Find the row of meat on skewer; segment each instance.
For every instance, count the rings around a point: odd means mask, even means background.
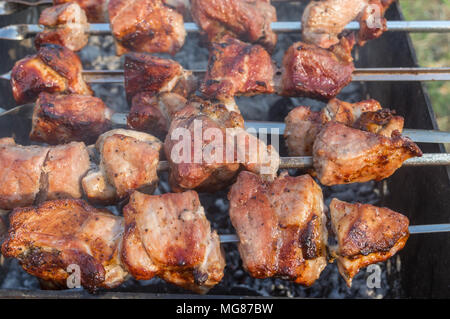
[[[92,292],[100,288],[115,288],[131,276],[139,280],[146,280],[158,276],[170,283],[204,294],[222,280],[225,266],[224,250],[217,232],[212,230],[196,191],[158,195],[147,195],[136,191],[131,194],[128,204],[123,209],[123,217],[114,215],[105,209],[96,209],[82,200],[69,199],[48,201],[36,206],[15,209],[10,217],[10,228],[2,247],[3,256],[17,258],[26,271],[59,287],[64,287],[73,267],[78,265],[81,275],[81,284]],[[256,174],[244,171],[240,173],[228,196],[230,203],[230,217],[239,239],[238,245],[244,267],[251,276],[258,278],[278,277],[307,286],[313,285],[329,261],[337,260],[339,271],[349,286],[359,269],[387,259],[403,248],[409,235],[408,228],[409,222],[406,217],[389,209],[356,203],[352,204],[333,199],[328,210],[324,204],[321,189],[309,175],[293,177],[282,174],[270,183]]]
[[[186,36],[183,17],[192,17],[209,42],[220,41],[223,36],[229,35],[247,42],[261,45],[271,52],[276,47],[277,37],[270,24],[277,21],[276,11],[269,0],[143,0],[54,0],[55,6],[45,9],[38,22],[46,28],[36,39],[36,44],[45,43],[54,43],[64,45],[73,50],[78,51],[86,45],[89,31],[89,22],[109,22],[117,44],[117,55],[128,52],[169,53],[174,54],[183,46]],[[356,36],[359,45],[363,45],[366,41],[379,37],[386,29],[386,21],[384,14],[394,0],[326,0],[322,1],[311,1],[305,9],[302,18],[302,38],[308,43],[326,49],[338,43],[344,29],[348,23],[355,20],[359,22],[360,29]]]

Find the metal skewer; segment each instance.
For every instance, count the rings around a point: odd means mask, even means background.
[[[450,166],[450,153],[426,153],[421,157],[417,157],[411,158],[407,160],[403,163],[403,166]],[[284,169],[313,168],[313,156],[305,156],[303,157],[280,157],[280,164],[279,168]],[[166,161],[160,161],[158,167],[158,171],[163,171],[169,169],[169,163]]]
[[[410,226],[409,229],[409,233],[412,234],[422,234],[433,233],[450,232],[450,224],[432,224],[428,225],[420,225]],[[239,243],[239,239],[237,235],[233,234],[227,234],[225,235],[220,235],[220,242],[224,244],[225,243]]]
[[[432,21],[387,21],[388,32],[435,32],[439,33],[450,32],[450,21]],[[11,40],[22,40],[43,31],[43,27],[36,24],[18,24],[16,25],[11,25],[0,28],[0,39]],[[274,22],[271,24],[273,32],[280,33],[299,33],[301,30],[301,22],[297,21],[286,21],[284,22]],[[106,23],[101,23],[97,24],[90,24],[90,35],[111,35],[111,30],[110,25]],[[186,33],[195,33],[200,31],[199,27],[194,22],[188,22],[184,23]],[[344,30],[354,31],[359,30],[359,22],[350,22]]]
[[[450,143],[450,132],[445,132],[433,130],[404,129],[402,135],[409,137],[415,142],[422,143]],[[285,130],[285,124],[281,122],[251,121],[245,121],[245,129],[255,129],[257,132],[265,128],[268,134],[276,134],[283,135]],[[0,109],[0,118],[7,115],[18,115],[27,118],[31,118],[33,114],[34,104],[30,103],[31,104],[26,104],[15,107],[9,110]],[[111,120],[114,125],[123,126],[127,126],[127,113],[113,113]]]
[[[352,80],[355,81],[376,82],[381,81],[450,81],[450,67],[430,68],[417,67],[415,68],[358,68],[354,70]],[[84,70],[83,73],[84,80],[88,83],[93,84],[124,84],[124,70]],[[4,74],[0,75],[0,79],[5,80],[11,80],[11,72],[9,72]],[[203,70],[190,70],[195,74],[201,76],[207,71]]]

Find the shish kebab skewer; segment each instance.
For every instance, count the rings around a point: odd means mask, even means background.
[[[417,68],[357,68],[353,73],[352,80],[355,81],[376,82],[385,81],[450,81],[450,67],[430,68],[419,67]],[[123,84],[124,82],[123,70],[83,70],[82,72],[84,80],[91,84]],[[0,79],[9,81],[11,78],[11,72],[10,72],[0,75]],[[206,71],[204,70],[192,70],[193,74],[204,75]]]
[[[409,226],[409,233],[412,234],[422,234],[435,233],[450,232],[450,224],[430,224],[428,225],[419,225]],[[221,244],[222,243],[238,243],[239,239],[237,235],[233,234],[225,234],[223,235],[219,235]]]
[[[450,21],[387,21],[387,32],[437,32],[441,33],[450,32]],[[11,25],[0,28],[0,39],[11,40],[22,40],[43,31],[43,27],[36,24],[18,24],[16,25]],[[271,25],[273,31],[277,33],[297,33],[301,32],[301,22],[297,21],[286,21],[284,22],[273,22]],[[110,35],[111,33],[110,25],[105,23],[90,24],[90,35]],[[187,33],[196,33],[200,30],[196,24],[192,22],[185,22],[184,26]],[[359,22],[350,22],[344,30],[355,31],[360,29]]]
[[[446,132],[431,130],[405,129],[402,134],[410,138],[415,142],[424,143],[450,143],[450,133]],[[285,123],[277,122],[255,121],[246,121],[245,124],[246,129],[256,129],[254,130],[266,129],[268,134],[273,134],[270,130],[278,130],[278,134],[283,135],[285,130]],[[15,107],[9,110],[0,109],[0,117],[8,115],[16,115],[23,116],[27,118],[31,118],[34,110],[34,104],[30,103]],[[127,126],[127,113],[114,113],[111,118],[112,124],[120,126]]]
[[[446,153],[425,153],[421,157],[411,158],[407,160],[403,163],[403,166],[450,166],[450,154]],[[282,169],[309,168],[313,167],[313,156],[304,156],[302,157],[280,157],[280,163],[279,168]],[[158,171],[164,171],[169,169],[169,163],[166,161],[160,161],[158,165]]]

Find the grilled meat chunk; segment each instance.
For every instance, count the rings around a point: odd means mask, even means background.
[[[108,7],[109,9],[109,16],[112,32],[116,40],[117,48],[117,54],[121,55],[130,51],[156,53],[169,53],[173,55],[183,46],[186,34],[183,18],[178,12],[164,5],[161,0],[110,0]]]
[[[313,148],[313,162],[315,170],[321,183],[328,186],[331,185],[352,183],[357,182],[366,182],[372,180],[378,181],[386,178],[392,175],[402,165],[404,161],[411,157],[422,156],[422,153],[418,146],[408,138],[400,136],[398,133],[393,134],[391,138],[380,135],[355,129],[338,122],[331,121],[327,123],[316,137]]]
[[[390,137],[395,133],[393,132],[401,133],[403,130],[404,122],[404,118],[400,116],[396,116],[394,111],[386,109],[381,109],[383,110],[362,113],[361,115],[353,125],[353,127],[366,131],[378,134],[383,136]]]
[[[358,42],[361,46],[368,40],[379,37],[386,29],[386,20],[383,14],[394,0],[325,0],[323,1],[311,1],[304,11],[302,18],[302,39],[308,43],[317,45],[323,48],[327,48],[338,43],[339,38],[347,24],[354,20],[358,20],[361,28],[358,34]]]
[[[257,94],[269,94],[274,93],[274,88],[273,79],[275,71],[275,67],[270,56],[264,48],[259,45],[250,45],[227,35],[222,38],[220,42],[211,43],[208,69],[200,90],[206,98],[222,100],[232,99],[236,95],[244,95],[251,96]]]
[[[348,103],[334,98],[328,102],[327,106],[318,112],[311,111],[310,107],[304,106],[300,106],[292,110],[285,119],[286,127],[284,136],[291,156],[308,156],[312,155],[312,149],[316,137],[324,125],[330,121],[334,121],[363,130],[382,135],[390,138],[392,134],[396,129],[400,134],[403,129],[403,125],[404,121],[402,117],[393,115],[396,113],[387,109],[381,109],[381,105],[376,100],[367,100],[355,103]]]
[[[359,270],[369,265],[384,261],[391,257],[404,247],[409,236],[408,225],[409,227],[409,221],[407,217],[399,213],[393,211],[387,208],[381,208],[366,204],[357,203],[353,204],[347,203],[333,198],[330,205],[331,225],[337,240],[337,245],[330,247],[331,254],[337,259],[339,271],[350,288],[352,280]]]
[[[44,184],[39,195],[45,196],[44,200],[63,199],[68,199],[72,198],[77,199],[82,197],[81,180],[88,171],[90,167],[89,155],[84,143],[78,142],[73,142],[68,144],[55,146],[50,149],[43,167],[44,177]]]
[[[89,168],[90,164],[88,152],[84,143],[74,142],[68,144],[51,147],[31,146],[23,146],[15,144],[14,139],[0,139],[0,181],[2,186],[0,189],[0,209],[11,209],[31,205],[36,202],[41,202],[49,199],[66,198],[82,198],[80,186],[81,178],[85,175]]]
[[[340,43],[327,50],[316,46],[300,42],[295,43],[287,50],[283,59],[281,85],[281,95],[290,96],[302,96],[327,100],[333,98],[351,81],[354,68],[353,59],[351,55],[351,51],[354,44],[354,39],[350,37],[341,39]]]
[[[44,26],[45,28],[43,32],[38,33],[35,39],[35,45],[37,49],[44,43],[52,43],[64,46],[73,51],[79,51],[88,43],[89,31],[89,26],[85,12],[77,3],[73,2],[67,3],[47,8],[42,13],[39,20],[39,24]]]
[[[139,93],[148,93],[150,96],[168,92],[175,93],[186,98],[196,90],[197,85],[196,80],[191,71],[185,70],[180,64],[173,60],[156,57],[149,54],[141,53],[130,53],[125,56],[124,70],[125,84],[125,88],[128,102],[131,102],[134,97]]]
[[[82,181],[83,190],[89,199],[94,202],[101,202],[112,203],[116,201],[127,197],[129,193],[136,189],[151,193],[154,189],[158,180],[157,169],[162,144],[157,138],[145,133],[120,129],[116,129],[105,133],[100,136],[96,144],[96,148],[100,155],[99,169],[90,172]]]
[[[258,176],[249,172],[240,172],[237,181],[232,187],[228,196],[230,203],[230,218],[239,238],[239,250],[245,269],[254,277],[258,278],[281,277],[309,287],[319,278],[320,274],[327,264],[326,249],[327,237],[326,218],[322,192],[320,188],[309,175],[291,177],[283,173],[271,183],[264,181]]]
[[[65,95],[61,94],[50,94],[42,91],[35,105],[32,121],[32,129],[30,135],[30,139],[36,141],[45,142],[49,144],[61,144],[73,141],[82,141],[88,144],[94,143],[99,135],[111,129],[111,117],[113,112],[99,98],[74,94]]]
[[[76,2],[85,12],[90,23],[102,23],[107,22],[108,12],[107,14],[108,4],[109,0],[52,0],[55,5],[71,2]]]
[[[218,234],[213,231],[202,207],[197,193],[193,191],[183,193],[176,194],[170,193],[159,195],[147,195],[137,192],[132,193],[129,203],[125,206],[123,211],[125,219],[125,233],[123,242],[122,259],[131,275],[139,280],[147,280],[155,276],[159,276],[168,282],[199,293],[204,293],[221,281],[224,274],[225,260]]]
[[[169,178],[172,190],[177,191],[188,189],[211,192],[218,190],[230,184],[233,180],[241,166],[251,171],[262,174],[269,179],[275,177],[279,164],[279,156],[277,151],[243,129],[244,121],[235,105],[215,103],[197,98],[192,98],[184,108],[175,114],[165,141],[164,149],[171,168]]]
[[[186,98],[176,93],[162,93],[154,96],[152,93],[143,92],[136,95],[132,100],[132,105],[129,113],[127,117],[127,124],[130,128],[152,134],[160,139],[164,139],[168,131],[172,118],[176,112],[182,109],[185,105],[187,101]]]
[[[13,139],[0,139],[0,186],[0,209],[12,209],[16,207],[31,205],[35,199],[40,190],[41,182],[42,169],[49,150],[49,147],[33,146],[24,146],[16,145]]]
[[[271,23],[277,21],[275,8],[271,5],[269,0],[191,0],[191,13],[195,21],[206,35],[210,42],[219,41],[226,33],[243,41],[260,44],[266,48],[271,53],[276,45],[277,37],[271,28]]]
[[[13,68],[11,74],[11,84],[14,97],[17,103],[21,104],[35,101],[41,92],[45,92],[52,93],[56,92],[67,93],[72,93],[84,95],[93,95],[91,88],[84,81],[82,75],[82,65],[78,56],[73,52],[65,47],[54,44],[43,44],[39,49],[37,55],[29,56],[17,62]]]
[[[108,211],[95,209],[82,200],[57,200],[43,203],[39,206],[15,209],[10,218],[10,227],[8,236],[2,247],[3,256],[17,258],[25,271],[42,279],[52,281],[62,286],[66,286],[66,281],[77,266],[81,273],[81,285],[93,292],[99,288],[112,288],[118,286],[125,280],[127,273],[120,262],[120,248],[124,227],[123,218],[115,216]]]

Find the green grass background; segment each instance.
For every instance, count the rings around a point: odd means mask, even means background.
[[[412,38],[420,66],[427,67],[450,67],[450,33],[411,33]],[[401,7],[405,16],[405,20],[450,20],[450,0],[400,0]],[[437,117],[439,127],[441,130],[450,131],[450,81],[438,81],[434,82],[425,82]]]

